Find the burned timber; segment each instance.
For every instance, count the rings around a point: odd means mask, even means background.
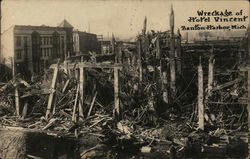
[[[97,36],[91,34],[73,30],[72,24],[65,20],[57,27],[37,26],[16,26],[13,30],[16,35],[17,54],[3,60],[1,67],[2,80],[0,90],[0,121],[1,125],[0,138],[0,158],[42,158],[46,159],[63,158],[165,158],[247,158],[250,151],[249,137],[250,119],[250,69],[249,65],[250,47],[250,27],[244,37],[227,39],[219,37],[213,39],[206,36],[203,40],[184,41],[180,31],[174,32],[174,12],[171,8],[170,17],[170,30],[160,32],[152,30],[147,32],[147,18],[144,19],[142,31],[137,35],[135,42],[118,42],[113,34],[111,41],[106,42],[101,39],[101,46],[98,48]],[[90,36],[92,47],[79,47],[81,36]],[[22,33],[29,34],[31,37],[21,37]],[[32,51],[37,53],[34,55],[29,55]],[[0,58],[5,58],[4,52]],[[26,53],[22,57],[22,51]],[[30,56],[33,61],[28,60]],[[46,31],[46,36],[42,34]],[[84,48],[85,52],[80,51]]]

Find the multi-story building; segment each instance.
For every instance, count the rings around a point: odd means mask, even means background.
[[[101,51],[101,45],[100,40],[99,42],[96,34],[94,34],[85,32],[77,31],[79,30],[74,30],[73,33],[73,41],[74,53],[76,53],[76,55],[85,54],[89,52],[90,51],[98,53],[102,52]]]
[[[74,54],[73,49],[73,27],[68,21],[64,19],[59,25],[59,27],[65,28],[64,29],[66,32],[66,51],[67,53],[72,55]]]
[[[62,59],[66,56],[68,52],[72,53],[73,48],[72,37],[72,33],[70,36],[70,31],[74,28],[65,20],[57,27],[44,26],[16,25],[3,32],[2,37],[2,51],[1,62],[10,68],[13,67],[13,62],[14,60],[15,72],[18,73],[23,73],[23,74],[27,73],[31,74],[32,73],[38,73],[43,71],[53,61],[58,58]]]

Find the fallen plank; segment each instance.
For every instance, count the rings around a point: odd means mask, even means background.
[[[53,90],[55,90],[58,73],[58,69],[59,70],[57,66],[54,70],[54,72],[52,80],[51,88],[52,90],[49,96],[49,99],[46,112],[45,119],[47,120],[50,113],[52,107],[53,99],[55,91]],[[58,67],[58,64],[57,65]]]
[[[89,111],[87,115],[87,117],[90,116],[94,103],[97,95],[97,91],[96,91],[92,100]]]
[[[237,83],[241,81],[242,80],[238,78],[234,80],[223,84],[215,87],[211,90],[214,91],[220,90],[227,87]]]
[[[74,103],[73,111],[72,116],[72,121],[75,121],[76,123],[76,110],[78,101],[79,87],[81,85],[78,84],[77,86],[76,95]]]
[[[63,94],[65,92],[69,84],[70,80],[68,79],[65,84],[63,89],[62,92]]]
[[[58,119],[56,118],[54,118],[50,120],[48,124],[44,127],[43,126],[42,130],[45,130],[52,126]]]

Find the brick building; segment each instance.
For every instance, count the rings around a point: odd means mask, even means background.
[[[73,27],[68,21],[64,19],[59,25],[59,27],[65,28],[64,29],[66,33],[66,52],[71,54],[72,55],[74,54],[73,49]]]
[[[58,58],[63,59],[68,52],[72,53],[73,48],[72,33],[73,27],[65,20],[57,27],[43,26],[18,25],[13,26],[7,30],[3,32],[2,37],[2,49],[1,62],[11,69],[13,64],[11,59],[14,59],[15,72],[24,74],[27,73],[31,74],[32,73],[37,73],[41,72],[46,68],[53,62]]]
[[[100,40],[99,42],[96,34],[95,34],[84,32],[76,30],[74,30],[73,33],[73,41],[74,53],[76,53],[76,55],[84,54],[88,53],[88,51],[99,53],[101,52],[101,45]]]

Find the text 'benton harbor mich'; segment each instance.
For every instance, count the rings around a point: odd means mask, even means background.
[[[228,31],[233,30],[245,29],[248,28],[244,25],[238,25],[240,24],[232,25],[205,25],[197,24],[193,26],[181,26],[181,30],[230,30]]]

